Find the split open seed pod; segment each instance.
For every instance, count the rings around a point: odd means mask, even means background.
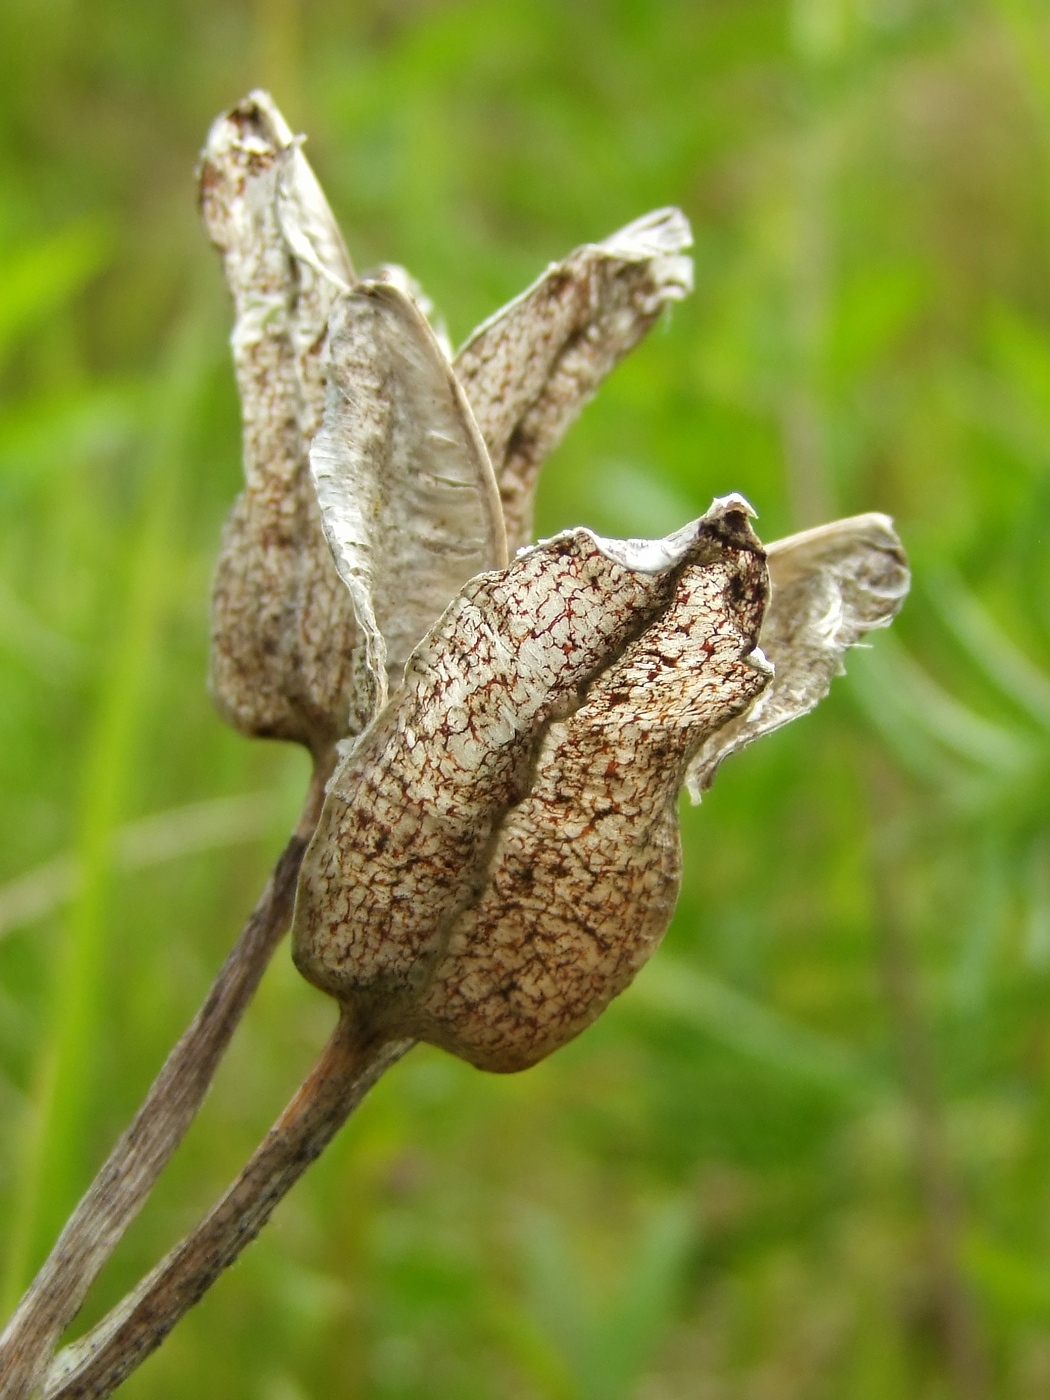
[[[301,874],[293,933],[294,960],[308,979],[337,999],[365,1038],[417,1036],[493,1070],[523,1069],[577,1034],[625,987],[656,946],[672,914],[679,884],[677,795],[688,780],[698,794],[728,754],[813,707],[826,691],[848,647],[895,616],[909,583],[903,551],[886,517],[863,516],[762,549],[741,496],[717,499],[704,517],[661,541],[606,540],[580,528],[520,552],[508,566],[484,567],[502,545],[494,473],[457,380],[426,346],[425,323],[404,294],[384,283],[350,293],[334,315],[328,409],[312,455],[326,535],[358,616],[360,673],[370,675],[376,716],[357,741],[345,743]],[[455,592],[456,570],[474,572]],[[440,612],[413,650],[412,639]]]
[[[245,734],[296,740],[318,753],[364,728],[382,700],[382,667],[365,666],[360,658],[390,632],[387,673],[393,684],[404,659],[461,583],[477,571],[505,563],[503,537],[509,534],[512,550],[527,539],[537,472],[602,379],[648,330],[665,304],[684,295],[691,283],[688,224],[678,210],[657,211],[600,243],[582,246],[474,332],[448,369],[448,346],[404,310],[371,316],[376,341],[369,346],[352,266],[330,209],[296,139],[267,93],[255,92],[213,125],[200,166],[201,205],[210,235],[221,252],[235,307],[233,352],[243,410],[245,485],[224,532],[213,595],[211,690],[223,715]],[[356,514],[373,547],[411,562],[429,547],[403,535],[426,521],[402,510],[403,501],[373,463],[361,481],[352,474],[362,454],[343,450],[343,439],[355,437],[356,379],[367,359],[365,374],[425,395],[438,384],[440,397],[454,399],[453,455],[468,440],[488,454],[492,517],[484,532],[489,550],[449,563],[445,592],[416,618],[401,616],[401,641],[384,625],[361,627],[361,598],[352,602],[357,564],[337,554],[342,580],[324,538]],[[439,430],[420,426],[417,436],[399,408],[398,451],[432,460],[431,481],[441,477]],[[375,306],[387,285],[418,313],[430,305],[412,278],[397,267],[384,267],[368,285]],[[315,458],[317,497],[307,458],[327,412],[326,448]],[[388,573],[392,598],[417,590],[411,578]]]

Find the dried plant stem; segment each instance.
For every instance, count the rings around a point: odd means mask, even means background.
[[[138,1112],[68,1220],[55,1245],[0,1337],[0,1389],[7,1400],[24,1400],[40,1381],[60,1336],[78,1312],[89,1289],[149,1195],[159,1175],[178,1146],[199,1109],[235,1029],[251,1001],[270,958],[290,921],[300,864],[319,814],[331,763],[318,762],[315,769],[302,815],[264,890],[197,1015],[172,1050]]]
[[[97,1327],[57,1356],[42,1388],[42,1400],[83,1400],[108,1396],[154,1349],[259,1232],[280,1200],[323,1150],[376,1080],[413,1045],[411,1040],[380,1042],[363,1040],[347,1018],[343,1016],[315,1066],[231,1187],[203,1220]]]

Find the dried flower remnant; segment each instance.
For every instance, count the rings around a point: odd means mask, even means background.
[[[706,788],[724,757],[808,710],[825,694],[846,650],[872,628],[889,625],[907,594],[908,574],[900,544],[885,516],[842,521],[770,546],[769,569],[741,497],[716,500],[706,517],[662,542],[607,541],[578,529],[523,552],[507,570],[469,583],[409,661],[403,684],[375,725],[339,766],[301,876],[293,934],[296,962],[307,978],[339,1000],[368,1036],[414,1036],[496,1071],[524,1069],[581,1031],[624,989],[658,944],[673,912],[681,875],[676,796],[686,778]]]
[[[375,667],[361,668],[361,653],[375,651],[376,633],[363,638],[358,630],[362,602],[341,585],[325,542],[305,462],[326,402],[326,367],[338,368],[339,347],[330,355],[326,325],[338,300],[356,286],[355,274],[331,212],[296,139],[267,94],[256,91],[213,125],[201,162],[201,203],[212,240],[221,251],[236,310],[233,348],[243,409],[246,484],[226,527],[214,588],[211,687],[221,712],[242,733],[295,740],[323,753],[339,738],[362,730],[377,703]],[[691,285],[689,225],[678,211],[663,209],[603,241],[577,250],[471,335],[453,364],[497,472],[512,550],[527,539],[536,474],[600,381],[651,327],[663,305],[684,295]],[[392,678],[440,608],[422,618],[399,618],[400,637],[386,638]],[[393,285],[429,315],[429,302],[404,269],[384,265],[371,280]],[[328,472],[328,500],[339,517],[359,484]],[[376,589],[398,598],[414,584],[389,561]],[[489,558],[453,578],[441,606],[473,571],[502,562],[502,548],[493,543]],[[394,539],[396,520],[376,523],[375,538]],[[434,344],[449,349],[439,333]]]

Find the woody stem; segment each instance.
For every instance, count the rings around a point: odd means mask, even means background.
[[[414,1043],[409,1040],[381,1042],[362,1040],[344,1016],[306,1079],[230,1188],[195,1229],[182,1240],[95,1328],[56,1356],[42,1388],[42,1400],[98,1400],[111,1394],[166,1337],[177,1322],[203,1295],[261,1229],[280,1200],[327,1145],[370,1088]]]
[[[290,921],[300,864],[319,816],[331,762],[316,762],[303,812],[261,895],[195,1017],[172,1050],[129,1127],[120,1138],[62,1230],[58,1239],[0,1337],[0,1389],[7,1400],[25,1400],[39,1383],[60,1336],[78,1312],[92,1284],[149,1195],[158,1178],[198,1112],[235,1029],[251,1001],[270,958]]]

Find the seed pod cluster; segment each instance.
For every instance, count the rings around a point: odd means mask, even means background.
[[[431,326],[420,287],[397,267],[359,280],[299,144],[266,94],[255,93],[214,125],[201,164],[201,202],[235,299],[234,355],[244,414],[245,487],[226,528],[214,592],[212,686],[221,710],[244,732],[296,740],[337,761],[300,877],[293,931],[293,957],[306,978],[334,998],[367,1039],[425,1039],[490,1071],[525,1069],[579,1033],[624,989],[658,944],[672,915],[681,875],[676,798],[684,783],[698,800],[727,756],[809,710],[825,695],[847,649],[897,614],[909,586],[906,559],[888,518],[873,514],[836,522],[762,548],[743,497],[720,497],[703,517],[661,541],[606,540],[581,527],[527,548],[538,470],[600,382],[691,283],[689,225],[677,210],[658,210],[599,243],[583,245],[475,331],[455,357]]]

